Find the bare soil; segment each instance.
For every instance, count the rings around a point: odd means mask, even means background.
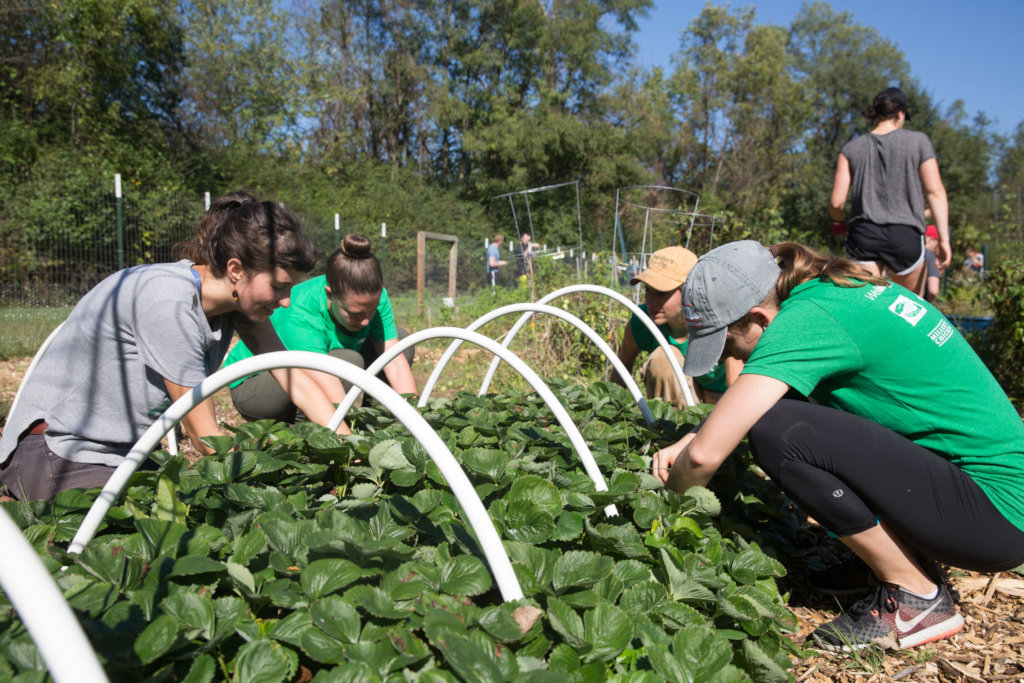
[[[894,681],[949,682],[1024,681],[1024,577],[1013,573],[984,574],[954,570],[950,572],[950,585],[959,593],[958,607],[966,622],[964,630],[950,639],[924,645],[912,650],[882,652],[874,649],[857,655],[823,653],[807,650],[807,658],[793,658],[793,672],[798,682],[831,683],[868,683]],[[797,569],[789,578],[790,607],[797,620],[797,630],[791,637],[796,644],[803,645],[811,631],[838,615],[837,606],[807,590],[805,580]],[[487,359],[467,349],[457,366],[449,371],[455,376],[437,387],[436,396],[451,396],[460,388],[474,389],[482,378]],[[0,415],[4,416],[30,360],[24,358],[0,361]],[[421,387],[442,353],[442,348],[418,348],[414,374]],[[224,390],[214,397],[218,419],[229,424],[239,424],[241,420]],[[819,534],[813,525],[801,530],[801,534]]]

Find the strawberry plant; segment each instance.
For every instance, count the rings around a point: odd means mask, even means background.
[[[627,391],[603,382],[584,388],[557,382],[554,387],[581,428],[609,482],[609,491],[597,492],[553,416],[534,394],[506,394],[433,400],[423,413],[468,473],[501,536],[526,598],[504,604],[454,496],[423,449],[392,417],[372,405],[351,413],[356,435],[340,440],[314,424],[245,423],[232,437],[210,439],[217,453],[189,467],[163,452],[155,454],[159,470],[139,472],[92,542],[80,556],[63,552],[96,494],[72,490],[52,503],[8,503],[6,508],[47,562],[112,680],[211,681],[603,681],[787,681],[791,644],[782,634],[794,624],[775,583],[785,569],[751,540],[755,520],[737,517],[729,531],[717,517],[723,505],[755,511],[757,494],[741,466],[725,472],[717,496],[702,488],[680,495],[665,491],[649,470],[652,451],[686,431],[699,418],[654,401],[657,428],[646,427]],[[45,668],[31,639],[4,596],[0,598],[0,679],[43,680]],[[621,516],[607,518],[602,509],[614,502]]]

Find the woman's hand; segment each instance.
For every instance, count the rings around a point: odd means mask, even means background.
[[[669,474],[672,466],[682,453],[686,447],[696,435],[696,430],[686,435],[676,443],[660,450],[655,453],[652,464],[653,475],[664,483],[668,480]]]

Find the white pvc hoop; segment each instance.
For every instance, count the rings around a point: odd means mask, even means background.
[[[497,318],[510,313],[546,313],[571,323],[594,343],[623,379],[627,389],[636,401],[647,424],[654,424],[654,419],[643,395],[632,376],[610,346],[588,325],[579,318],[564,310],[541,303],[531,303],[528,302],[503,306],[480,317],[471,323],[466,329],[472,331]],[[457,339],[447,348],[425,384],[420,405],[423,405],[435,386],[441,371],[462,344]],[[490,383],[485,381],[477,395],[484,395]],[[503,348],[509,348],[509,343],[503,343]],[[494,366],[501,356],[496,355]]]
[[[56,683],[107,683],[107,678],[80,624],[50,574],[13,520],[4,510],[0,515],[0,545],[4,550],[4,557],[0,565],[0,584],[27,629]]]
[[[191,409],[223,387],[246,376],[271,369],[290,367],[327,372],[362,388],[386,407],[418,440],[438,467],[456,497],[477,537],[504,600],[515,600],[523,597],[523,592],[491,519],[467,476],[440,438],[414,408],[382,381],[353,365],[328,355],[302,351],[280,351],[258,355],[242,360],[216,372],[177,400],[156,420],[127,454],[98,496],[68,548],[68,553],[79,553],[92,538],[109,509],[135,472],[167,431],[173,428]]]
[[[588,292],[602,294],[623,304],[646,326],[665,353],[680,385],[687,406],[695,405],[683,372],[668,341],[651,319],[631,300],[618,292],[604,287],[586,284],[578,284],[561,288],[550,293],[538,300],[537,304],[544,304],[564,295],[577,292]],[[527,311],[507,332],[503,342],[503,346],[509,346],[516,333],[522,328],[533,314]],[[496,371],[501,358],[495,358],[488,369],[480,391],[485,394]],[[435,367],[435,373],[439,374],[439,370]],[[443,367],[439,361],[438,367]]]
[[[448,327],[436,327],[410,334],[378,358],[365,372],[374,377],[388,362],[411,346],[435,338],[455,338],[461,341],[468,341],[484,348],[507,362],[521,374],[547,405],[565,431],[581,460],[597,491],[607,491],[608,487],[589,448],[572,419],[551,390],[536,373],[515,354],[492,339],[467,329]],[[358,396],[353,385],[328,424],[328,428],[337,429]],[[618,516],[617,507],[613,504],[604,509],[607,516]],[[430,396],[426,389],[420,398],[419,406],[423,407]]]

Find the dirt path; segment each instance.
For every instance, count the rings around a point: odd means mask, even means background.
[[[1013,573],[981,574],[970,572],[956,572],[950,581],[960,595],[959,608],[966,621],[965,630],[948,640],[922,646],[913,650],[883,654],[873,651],[858,656],[822,654],[794,661],[794,675],[799,683],[860,683],[892,681],[948,682],[1024,681],[1024,577]],[[837,614],[829,604],[799,589],[799,577],[795,577],[789,605],[798,619],[798,631],[792,637],[800,645],[811,631]],[[30,358],[0,361],[0,415],[5,415]],[[441,349],[418,349],[414,372],[418,385],[422,386],[441,354]],[[218,419],[231,424],[238,424],[240,419],[224,389],[214,396]],[[470,390],[468,375],[483,375],[475,372],[459,374],[460,380],[438,387],[436,396],[453,395],[461,382]]]

